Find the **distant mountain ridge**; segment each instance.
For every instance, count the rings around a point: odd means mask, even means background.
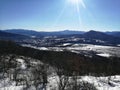
[[[83,36],[87,38],[91,38],[94,39],[92,38],[97,39],[106,39],[110,37],[114,38],[112,37],[116,38],[113,36],[109,35],[102,32],[91,30],[91,31],[84,33]]]
[[[12,39],[10,38],[14,39],[14,38],[18,39],[22,37],[22,38],[25,37],[23,38],[28,37],[32,37],[34,36],[36,38],[40,38],[48,36],[56,36],[56,38],[72,38],[70,37],[77,38],[83,38],[85,39],[81,42],[80,43],[94,44],[107,45],[119,45],[120,43],[120,37],[118,37],[114,35],[109,34],[105,32],[103,32],[91,30],[87,32],[79,31],[74,31],[66,30],[62,31],[50,32],[40,32],[31,30],[17,29],[10,29],[12,30],[7,30],[1,31],[5,33],[6,33],[5,35],[1,34],[5,37],[4,38],[7,36],[7,33],[9,34],[12,36],[9,38]],[[79,43],[79,41],[76,41],[76,43]],[[116,32],[116,34],[118,33],[119,35],[119,32]],[[12,35],[10,34],[14,34]]]
[[[3,31],[0,30],[0,39],[5,40],[19,40],[23,39],[30,38],[30,37],[23,35],[18,34],[10,33]]]
[[[93,39],[105,41],[109,43],[114,44],[120,43],[120,38],[118,37],[117,37],[103,33],[103,32],[96,31],[90,30],[92,31],[87,32],[84,34],[83,35],[84,38]]]
[[[120,31],[116,31],[112,32],[105,32],[105,33],[116,37],[120,37]]]
[[[82,34],[86,32],[80,31],[75,31],[67,30],[61,31],[47,32],[40,32],[32,30],[16,29],[11,29],[9,30],[3,30],[6,32],[18,34],[30,36],[42,37],[45,36],[54,36],[58,35],[57,36],[63,35],[67,35],[78,34]]]
[[[11,33],[24,35],[29,36],[34,36],[38,37],[49,36],[53,36],[58,35],[56,36],[61,35],[69,35],[78,34],[82,34],[87,33],[83,31],[69,30],[58,31],[48,32],[40,32],[32,30],[18,29],[10,29],[8,30],[3,30],[6,32]],[[106,34],[108,35],[111,35],[116,37],[120,37],[120,31],[113,31],[111,32],[101,32]],[[89,30],[92,31],[96,31],[94,30]],[[88,32],[89,32],[89,31],[88,30]]]

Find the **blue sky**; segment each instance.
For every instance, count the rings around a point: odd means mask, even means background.
[[[73,3],[69,0],[0,0],[0,29],[27,29],[41,31],[50,31],[67,30],[65,29],[74,30],[86,31],[90,30],[107,31],[120,31],[120,0],[83,0],[85,7],[80,2],[78,3]]]

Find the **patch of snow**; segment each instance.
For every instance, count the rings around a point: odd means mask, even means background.
[[[0,90],[23,90],[23,86],[10,86],[6,87],[0,88]]]
[[[31,38],[36,38],[36,36],[31,36]]]
[[[23,59],[16,59],[17,61],[21,63],[21,69],[26,69],[26,67],[25,63]]]
[[[40,47],[37,49],[42,50],[48,50],[48,48],[44,47]]]
[[[120,47],[120,44],[116,45]]]
[[[106,53],[102,53],[100,54],[96,54],[99,56],[106,57],[110,57],[111,55]]]
[[[63,46],[67,46],[72,44],[71,43],[64,43]]]
[[[118,75],[114,76],[102,77],[85,76],[82,76],[82,80],[85,81],[86,81],[95,85],[95,87],[99,90],[120,90],[120,76],[116,76]]]
[[[74,46],[79,46],[79,44],[74,44],[71,46],[76,47]]]
[[[48,50],[48,48],[44,47],[38,47],[27,44],[22,44],[23,47],[28,47],[41,50]]]

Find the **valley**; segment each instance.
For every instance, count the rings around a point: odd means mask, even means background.
[[[120,88],[120,71],[119,67],[120,65],[120,50],[119,41],[120,41],[119,37],[116,37],[112,36],[99,32],[95,31],[91,31],[78,34],[71,34],[72,32],[71,33],[66,35],[65,33],[70,31],[65,31],[64,34],[60,35],[56,34],[57,33],[53,34],[50,33],[44,36],[44,34],[42,37],[37,34],[37,36],[32,35],[20,35],[16,33],[11,33],[7,32],[7,33],[2,31],[1,33],[0,40],[0,81],[1,81],[0,85],[0,89],[2,90],[6,89],[13,90],[39,90],[37,89],[46,90],[80,90],[78,89],[85,90],[119,90]]]
[[[0,90],[120,90],[120,0],[0,0]]]

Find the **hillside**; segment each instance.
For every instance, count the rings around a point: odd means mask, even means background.
[[[32,30],[16,29],[11,29],[9,30],[3,30],[6,32],[17,34],[25,35],[30,36],[42,37],[47,36],[54,36],[67,35],[78,34],[82,34],[85,32],[81,31],[76,31],[72,30],[74,31],[68,30],[59,31],[49,32],[42,32],[38,31],[40,32]]]
[[[101,73],[110,74],[120,74],[120,70],[118,69],[120,62],[120,58],[114,57],[108,58],[102,57],[95,55],[94,54],[91,58],[80,54],[76,54],[71,52],[65,51],[61,52],[53,51],[41,51],[36,49],[25,47],[20,46],[15,44],[11,42],[0,41],[0,54],[15,54],[19,55],[26,56],[37,59],[41,60],[42,62],[49,63],[51,65],[62,68],[70,72],[79,66],[79,69],[81,66],[80,72],[78,68],[78,70],[80,74],[85,74],[85,73],[87,74],[92,73],[97,74],[98,72],[98,75],[103,74]],[[111,65],[110,67],[112,67],[111,72],[107,72],[109,71],[109,64]],[[74,67],[74,68],[72,67],[73,65]],[[114,63],[113,65],[111,64]]]
[[[15,34],[2,31],[0,31],[0,39],[3,40],[21,40],[30,38],[30,37],[23,35]]]
[[[113,31],[111,32],[105,32],[106,34],[111,35],[116,37],[120,37],[120,31]]]
[[[57,44],[55,43],[53,42],[62,43],[79,43],[90,44],[103,45],[107,45],[116,46],[120,44],[120,37],[118,37],[114,35],[108,33],[102,32],[91,30],[87,32],[77,31],[64,30],[64,31],[48,32],[40,32],[31,30],[17,29],[12,29],[10,30],[4,30],[4,32],[15,34],[25,35],[29,37],[32,37],[32,40],[29,39],[29,40],[24,40],[23,44],[24,43],[29,43],[30,40],[30,44],[31,43],[34,44],[38,43],[42,43],[40,45],[42,46],[43,43],[44,46],[45,42],[49,47],[49,43],[53,44],[51,45]],[[37,43],[32,43],[32,42],[36,42]],[[20,37],[16,37],[16,39],[18,38]],[[62,40],[60,41],[58,42],[58,40]],[[74,41],[75,40],[76,38],[76,41]],[[5,35],[4,37],[6,37]],[[73,38],[73,41],[72,40]],[[78,39],[80,40],[77,40]]]
[[[0,41],[0,89],[2,90],[6,89],[15,90],[13,89],[22,90],[26,89],[29,90],[34,90],[39,88],[40,89],[39,85],[43,88],[49,90],[62,90],[61,88],[65,88],[63,90],[72,90],[76,87],[80,89],[84,88],[86,90],[98,90],[103,90],[99,88],[110,86],[111,90],[115,90],[117,87],[118,89],[119,84],[118,80],[119,76],[111,76],[114,75],[120,75],[120,68],[119,70],[120,62],[120,58],[116,57],[113,57],[107,58],[94,55],[90,57],[66,51],[59,52],[55,51],[44,51],[26,47],[18,46],[20,45],[13,43],[15,42],[7,41]],[[74,85],[76,84],[76,80],[78,80],[77,84],[80,84],[75,86]],[[83,76],[86,75],[92,75],[92,77],[90,76]],[[100,77],[100,76],[104,76],[105,77]],[[98,83],[94,83],[94,81],[96,82]],[[115,89],[113,89],[113,85],[114,87]],[[62,85],[60,84],[63,83]]]
[[[84,37],[91,40],[91,39],[94,40],[94,39],[104,41],[107,43],[114,44],[120,43],[120,38],[110,35],[108,35],[102,32],[95,31],[91,30],[93,31],[90,31],[84,34],[83,37]]]

